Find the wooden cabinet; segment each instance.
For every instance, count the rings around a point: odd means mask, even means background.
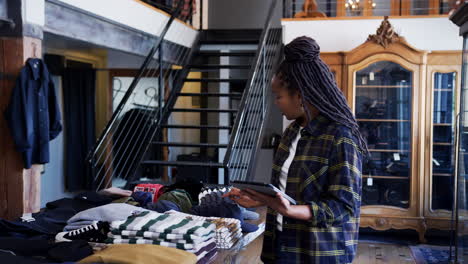
[[[377,230],[398,229],[414,229],[419,233],[421,242],[425,240],[424,235],[428,228],[449,229],[452,205],[454,170],[454,140],[455,118],[459,97],[461,52],[457,51],[434,52],[419,50],[413,47],[394,32],[389,22],[385,19],[375,35],[370,35],[367,41],[358,47],[348,52],[324,53],[321,56],[335,74],[338,83],[344,92],[360,126],[361,132],[366,139],[371,156],[363,166],[363,179],[361,221],[361,227],[370,227]]]
[[[461,72],[461,52],[436,52],[428,55],[428,60],[426,80],[426,84],[427,96],[425,97],[426,113],[424,140],[424,172],[425,186],[424,214],[428,228],[433,228],[449,230],[452,228],[449,221],[452,215],[453,202],[455,190],[454,186],[455,172],[455,149],[456,117],[459,111]]]

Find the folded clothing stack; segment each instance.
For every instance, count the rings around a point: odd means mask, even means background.
[[[229,249],[237,243],[242,236],[241,222],[237,219],[232,218],[208,217],[186,214],[172,210],[167,212],[167,214],[189,217],[195,220],[203,221],[207,221],[213,223],[216,227],[215,231],[215,235],[216,247],[222,249]]]
[[[180,213],[176,214],[149,212],[148,211],[128,217],[125,221],[115,221],[111,222],[108,238],[105,242],[111,244],[152,244],[181,249],[196,255],[199,263],[208,263],[216,254],[216,250],[215,235],[216,225],[204,219],[196,218],[189,215]]]
[[[236,204],[240,209],[241,213],[241,217],[245,220],[259,220],[259,214],[255,212],[248,210],[245,208],[238,205],[227,197],[222,196],[232,189],[228,187],[205,187],[200,193],[198,197],[200,205],[207,204],[227,203]]]

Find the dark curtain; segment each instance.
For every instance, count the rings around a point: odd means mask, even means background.
[[[78,69],[68,68],[64,70],[63,79],[64,112],[65,134],[65,158],[66,162],[65,167],[66,188],[70,191],[84,190],[94,188],[91,168],[86,160],[87,155],[95,143],[95,83],[96,77],[95,70],[91,69]]]

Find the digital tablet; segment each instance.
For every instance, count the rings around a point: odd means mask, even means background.
[[[276,193],[279,193],[292,204],[295,205],[298,203],[292,198],[285,193],[274,186],[275,185],[262,183],[243,181],[234,181],[230,183],[235,187],[242,190],[245,189],[249,189],[271,196],[276,196]]]

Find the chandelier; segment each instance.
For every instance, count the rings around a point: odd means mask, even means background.
[[[353,15],[361,15],[364,8],[364,5],[366,0],[361,1],[359,0],[346,0],[345,4],[345,8]],[[375,9],[376,7],[376,3],[372,0],[367,0],[367,1],[372,9]]]

